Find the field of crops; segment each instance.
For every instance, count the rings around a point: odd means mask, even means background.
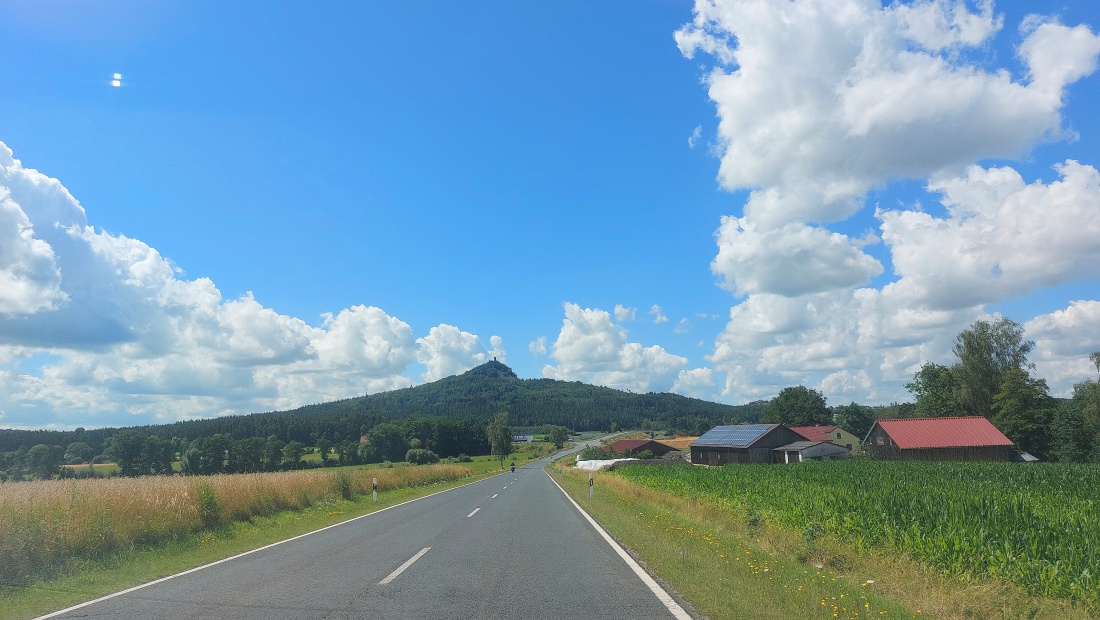
[[[217,475],[207,477],[159,476],[124,478],[38,481],[0,484],[0,586],[21,586],[65,572],[81,562],[100,560],[130,549],[157,545],[221,526],[231,521],[246,521],[285,510],[299,510],[315,504],[371,493],[373,479],[377,479],[380,492],[457,480],[466,476],[467,466],[442,463],[438,465],[384,469],[328,468],[272,473]]]
[[[1067,598],[1100,613],[1100,466],[1072,464],[957,463],[848,461],[808,463],[791,466],[752,465],[717,468],[645,466],[626,466],[615,473],[640,484],[711,502],[724,508],[796,530],[819,532],[863,550],[898,550],[949,575],[965,577],[994,577],[1013,582],[1040,596]]]

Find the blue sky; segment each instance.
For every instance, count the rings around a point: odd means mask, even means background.
[[[141,424],[284,408],[422,383],[461,372],[496,355],[522,376],[578,380],[635,391],[670,391],[733,404],[770,397],[789,384],[819,388],[832,404],[907,401],[904,383],[927,360],[949,365],[953,336],[973,322],[1002,314],[1019,322],[1036,342],[1035,371],[1060,396],[1096,373],[1086,355],[1100,348],[1100,184],[1098,178],[1100,10],[1087,0],[1046,3],[1038,16],[1033,3],[920,1],[887,5],[853,0],[802,0],[790,3],[650,1],[591,3],[350,3],[76,2],[0,3],[0,197],[0,427],[62,428]]]

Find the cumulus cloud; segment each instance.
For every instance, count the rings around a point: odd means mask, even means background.
[[[599,309],[583,309],[576,304],[566,302],[564,323],[552,348],[551,356],[558,364],[544,366],[542,375],[547,378],[571,381],[582,381],[635,392],[669,391],[678,373],[688,363],[686,358],[669,353],[658,345],[646,347],[639,343],[629,342],[626,330],[613,322],[609,312]]]
[[[861,251],[844,235],[798,223],[791,223],[776,229],[761,229],[747,219],[726,216],[716,234],[719,251],[711,266],[714,273],[723,277],[724,286],[739,295],[758,293],[771,293],[794,295],[824,291],[864,284],[884,270],[879,262]]]
[[[487,358],[478,337],[444,323],[417,340],[410,325],[376,307],[357,305],[323,317],[319,327],[264,307],[251,293],[226,301],[210,279],[183,280],[171,261],[140,240],[96,230],[87,223],[84,209],[58,181],[26,167],[0,142],[0,409],[7,425],[17,427],[102,426],[124,424],[128,413],[137,424],[286,408],[408,386],[407,368],[417,360],[425,366],[424,379],[431,380],[465,370]],[[504,358],[503,339],[492,335],[489,354]]]
[[[681,370],[678,374],[671,391],[678,394],[695,398],[708,399],[713,398],[715,382],[711,368],[704,367],[687,370]]]
[[[719,254],[711,267],[736,294],[775,293],[794,296],[861,285],[883,269],[861,250],[862,242],[809,225],[844,221],[862,208],[867,191],[895,180],[951,175],[981,158],[1020,156],[1039,140],[1063,135],[1061,111],[1066,87],[1095,70],[1100,40],[1087,26],[1067,27],[1052,19],[1032,18],[1022,31],[1018,54],[1027,71],[1026,79],[1014,79],[1010,72],[969,59],[966,50],[977,56],[1004,25],[988,0],[972,8],[961,1],[937,0],[883,5],[855,0],[801,0],[776,4],[746,0],[697,0],[694,21],[676,32],[676,40],[684,56],[709,55],[715,63],[706,80],[719,117],[719,180],[726,189],[751,191],[741,218],[726,218],[718,232]]]
[[[890,247],[899,282],[892,286],[934,307],[947,309],[987,303],[1029,292],[1037,287],[1056,285],[1076,277],[1100,277],[1100,173],[1094,168],[1071,160],[1055,167],[1062,179],[1049,184],[1038,181],[1027,185],[1017,171],[1007,167],[991,168],[971,167],[963,177],[935,180],[929,187],[940,194],[950,216],[940,219],[918,210],[879,212],[884,240]]]
[[[1089,357],[1090,353],[1100,350],[1100,301],[1090,300],[1073,302],[1065,309],[1037,316],[1023,324],[1026,337],[1035,341],[1035,347],[1030,359],[1036,365],[1035,374],[1046,379],[1051,388],[1052,396],[1071,397],[1073,385],[1084,380],[1097,378],[1096,368]]]
[[[421,376],[426,381],[432,381],[463,372],[487,360],[478,336],[450,325],[442,324],[432,328],[427,336],[417,339],[416,359],[428,369]]]

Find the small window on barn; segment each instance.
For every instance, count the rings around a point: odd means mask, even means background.
[[[836,438],[839,440],[842,439],[841,434],[839,431]]]
[[[884,441],[882,436],[878,436],[877,438],[876,436],[876,441],[877,445],[884,445]]]

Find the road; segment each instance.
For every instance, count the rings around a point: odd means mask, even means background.
[[[545,461],[369,515],[343,524],[50,617],[67,618],[238,620],[302,619],[417,618],[638,619],[675,617],[676,603],[666,606],[606,541],[544,471]]]

